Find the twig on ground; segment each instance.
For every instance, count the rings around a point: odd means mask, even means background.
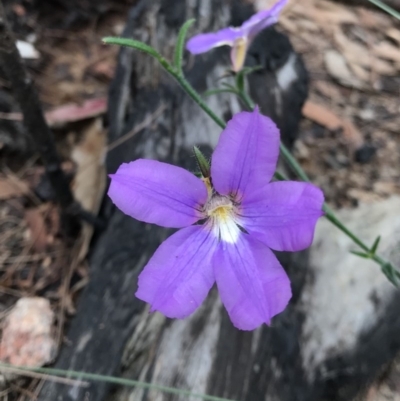
[[[16,374],[24,376],[42,379],[49,380],[64,384],[87,387],[90,383],[77,379],[71,379],[64,377],[59,377],[51,375],[33,371],[23,370],[17,367],[12,367],[1,365],[0,371],[5,372]]]

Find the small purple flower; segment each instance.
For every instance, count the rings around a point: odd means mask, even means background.
[[[291,296],[290,282],[284,270],[271,250],[284,251],[298,251],[307,248],[312,242],[316,222],[322,214],[323,192],[312,184],[301,182],[270,182],[275,170],[279,153],[279,132],[275,124],[257,110],[253,112],[242,112],[235,115],[221,135],[211,160],[211,177],[201,179],[182,168],[152,160],[140,159],[120,166],[116,174],[111,176],[112,181],[108,194],[116,205],[125,213],[139,220],[165,227],[182,228],[161,244],[140,275],[136,297],[151,304],[151,311],[159,311],[171,318],[184,318],[193,313],[201,304],[216,280],[222,301],[234,325],[239,329],[252,330],[264,323],[269,324],[272,317],[284,310]]]
[[[288,0],[279,0],[272,8],[258,12],[245,22],[239,27],[228,27],[213,33],[200,34],[190,39],[187,44],[186,48],[193,54],[198,54],[206,52],[213,48],[225,45],[232,46],[231,59],[234,72],[240,71],[243,66],[245,59],[247,50],[251,42],[257,34],[267,27],[277,22],[280,13],[286,4]]]

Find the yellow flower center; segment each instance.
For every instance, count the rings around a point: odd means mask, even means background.
[[[237,224],[238,219],[237,216],[236,208],[231,199],[225,196],[213,195],[206,205],[206,214],[209,218],[209,223],[213,233],[223,242],[236,243],[240,233],[240,230]]]

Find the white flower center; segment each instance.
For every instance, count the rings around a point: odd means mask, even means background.
[[[236,209],[232,201],[228,197],[217,195],[213,195],[206,205],[206,213],[209,218],[209,223],[213,232],[221,241],[229,243],[236,243],[240,234],[240,230],[237,223],[238,222]]]

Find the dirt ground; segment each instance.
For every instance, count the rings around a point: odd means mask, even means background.
[[[355,207],[361,202],[374,202],[400,192],[400,102],[400,35],[399,22],[376,9],[349,6],[323,0],[292,0],[282,16],[279,28],[288,34],[296,50],[302,55],[310,73],[311,83],[309,99],[304,109],[304,117],[294,153],[314,182],[324,190],[328,202],[335,207]],[[26,1],[6,1],[8,15],[18,40],[25,43],[26,62],[35,80],[49,123],[53,129],[65,170],[69,176],[75,196],[89,210],[96,214],[105,187],[104,156],[107,151],[105,121],[107,91],[115,70],[118,48],[101,45],[101,37],[121,34],[127,12],[134,1],[70,1],[65,8],[60,1]],[[6,316],[19,299],[33,296],[47,299],[51,308],[49,344],[47,351],[29,353],[29,359],[19,359],[13,343],[0,346],[1,359],[10,362],[18,360],[21,364],[44,364],[54,359],[68,320],[74,314],[77,295],[89,280],[85,258],[93,230],[86,225],[80,237],[74,244],[67,243],[61,235],[58,211],[42,167],[20,124],[21,117],[9,94],[9,84],[0,74],[0,324],[4,331],[11,330]],[[0,399],[33,400],[41,381],[38,376],[33,380],[19,380],[0,388]],[[272,2],[261,0],[256,3],[261,8]]]

